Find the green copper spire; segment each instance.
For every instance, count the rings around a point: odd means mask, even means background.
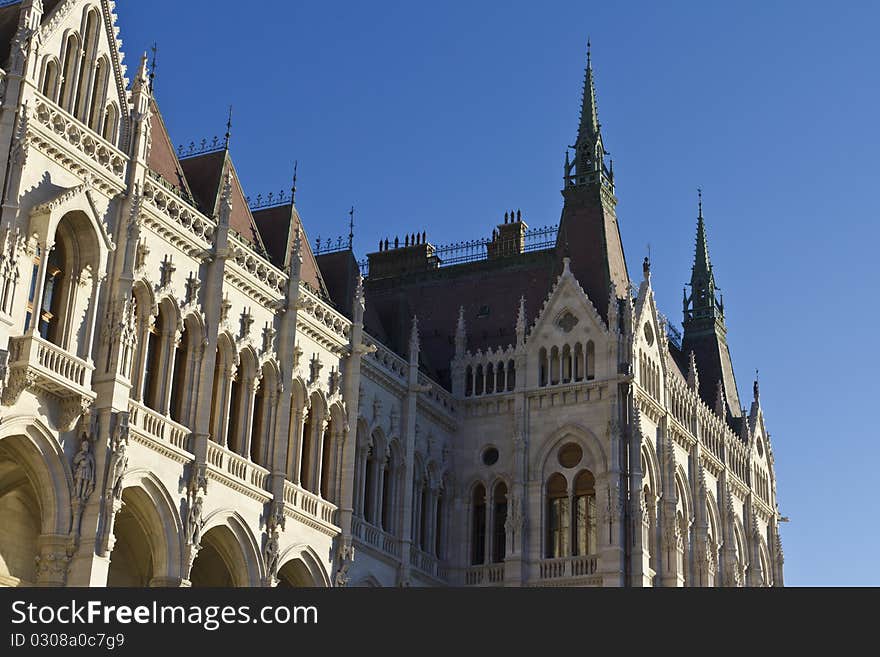
[[[709,255],[704,217],[702,207],[702,190],[698,188],[698,217],[695,256],[690,285],[691,289],[691,296],[685,299],[684,307],[685,321],[703,318],[716,318],[723,321],[723,306],[716,298],[717,289]]]
[[[566,185],[580,185],[594,183],[601,180],[610,184],[609,172],[604,161],[605,151],[601,134],[601,125],[599,121],[593,72],[591,60],[591,42],[587,41],[587,62],[585,72],[578,130],[576,142],[571,148],[575,150],[574,161],[570,161],[566,152],[565,177]]]

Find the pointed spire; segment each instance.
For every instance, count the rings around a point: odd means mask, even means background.
[[[717,288],[709,255],[706,230],[702,204],[702,189],[698,187],[698,216],[695,246],[695,254],[690,285],[691,293],[689,297],[685,293],[684,316],[685,321],[706,318],[723,320],[723,305],[716,297]]]
[[[753,397],[755,403],[760,403],[759,376],[759,370],[756,369],[755,380],[753,386]]]
[[[226,129],[225,138],[225,149],[228,150],[231,137],[232,122],[233,106],[229,105],[228,118]]]
[[[420,347],[420,343],[417,316],[414,315],[412,319],[409,346],[409,361],[411,366],[418,366],[418,360]]]
[[[156,74],[157,66],[157,54],[158,50],[156,41],[151,48],[152,56],[152,60],[150,65],[149,82],[149,89],[152,94],[154,90],[154,83]]]
[[[364,291],[363,278],[362,274],[358,270],[356,288],[354,298],[354,310],[353,317],[355,323],[362,323],[365,306],[365,295]]]
[[[726,419],[726,415],[725,408],[726,406],[723,383],[719,378],[716,385],[715,414],[722,419]]]
[[[695,353],[690,350],[689,356],[689,360],[687,374],[687,384],[690,390],[696,392],[699,388],[699,378],[696,361]]]
[[[135,79],[134,86],[143,88],[149,84],[149,78],[147,72],[147,63],[148,57],[146,51],[142,55],[137,73]]]
[[[298,160],[295,160],[291,191],[291,205],[295,204],[295,200],[297,180]]]
[[[587,136],[594,137],[599,134],[600,129],[594,80],[591,62],[591,43],[588,37],[587,46],[587,62],[583,90],[580,123],[578,137],[580,139]]]
[[[455,336],[455,358],[457,359],[461,358],[465,355],[467,342],[466,333],[466,328],[464,314],[464,307],[461,305],[459,312]]]
[[[299,227],[297,227],[291,253],[291,275],[299,279],[303,259],[302,255],[303,249],[302,233]]]
[[[220,223],[228,227],[232,208],[232,201],[233,179],[231,167],[227,167],[222,190],[220,210]]]
[[[350,230],[348,238],[348,245],[350,251],[353,247],[354,227],[354,217],[355,209],[353,205],[349,213],[350,219],[349,226]]]
[[[526,320],[526,313],[525,300],[524,296],[521,296],[517,316],[516,326],[517,346],[520,347],[525,344]]]

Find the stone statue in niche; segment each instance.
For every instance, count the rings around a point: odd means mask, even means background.
[[[80,444],[80,448],[73,460],[74,478],[74,492],[75,498],[81,502],[85,502],[94,490],[95,482],[95,461],[94,456],[91,451],[91,444],[84,433]]]

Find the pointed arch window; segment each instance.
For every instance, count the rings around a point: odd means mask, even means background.
[[[493,494],[493,525],[492,558],[492,563],[500,563],[505,560],[506,552],[506,525],[508,508],[507,491],[506,483],[500,482],[495,487]]]
[[[555,473],[549,478],[547,486],[547,529],[545,553],[546,558],[557,558],[569,555],[570,527],[570,512],[567,482],[561,474]]]
[[[574,530],[573,555],[587,555],[595,553],[597,545],[596,528],[596,509],[595,480],[593,474],[589,471],[583,471],[577,477],[574,488]]]
[[[486,491],[483,484],[478,484],[474,489],[472,497],[471,542],[471,565],[477,565],[485,563],[486,521]]]

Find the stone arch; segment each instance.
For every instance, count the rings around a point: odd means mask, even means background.
[[[695,518],[695,507],[690,486],[688,485],[689,479],[681,464],[677,464],[675,472],[675,481],[678,486],[677,490],[680,490],[683,495],[683,499],[679,499],[682,505],[685,520],[689,522]],[[677,497],[681,498],[682,495],[677,494]]]
[[[34,489],[39,493],[38,500],[40,506],[41,530],[43,534],[67,535],[71,528],[71,492],[73,479],[68,460],[56,437],[42,421],[32,416],[6,416],[0,424],[0,457],[5,456],[21,466]]]
[[[283,575],[288,575],[294,579],[286,581],[288,586],[323,587],[331,587],[331,580],[320,558],[313,548],[306,544],[298,544],[290,547],[281,554],[279,561],[278,578],[280,587],[285,579]]]
[[[159,581],[172,581],[181,577],[182,545],[183,528],[178,509],[163,483],[152,473],[144,469],[127,472],[123,479],[122,497],[124,505],[114,521],[115,544],[110,555],[111,562],[108,577],[108,586],[147,586]],[[149,570],[143,569],[139,572],[136,564],[119,564],[120,568],[114,568],[114,558],[130,559],[139,557],[149,559]],[[145,581],[132,581],[132,576],[142,575]]]
[[[541,479],[544,483],[552,473],[561,469],[553,456],[560,447],[567,442],[573,442],[579,445],[584,451],[584,457],[578,467],[587,468],[598,478],[608,471],[608,463],[606,453],[600,441],[592,431],[578,424],[570,423],[558,429],[545,439],[543,447],[537,453],[534,461],[537,471],[541,472]]]
[[[201,543],[202,547],[195,559],[190,575],[193,586],[227,586],[242,587],[259,586],[263,578],[263,561],[260,548],[253,534],[242,517],[237,512],[228,510],[219,510],[207,516],[202,532]]]
[[[660,475],[661,471],[653,444],[648,440],[643,439],[641,453],[645,463],[645,467],[643,473],[643,478],[647,477],[649,486],[652,492],[656,495],[662,490],[662,483]]]

